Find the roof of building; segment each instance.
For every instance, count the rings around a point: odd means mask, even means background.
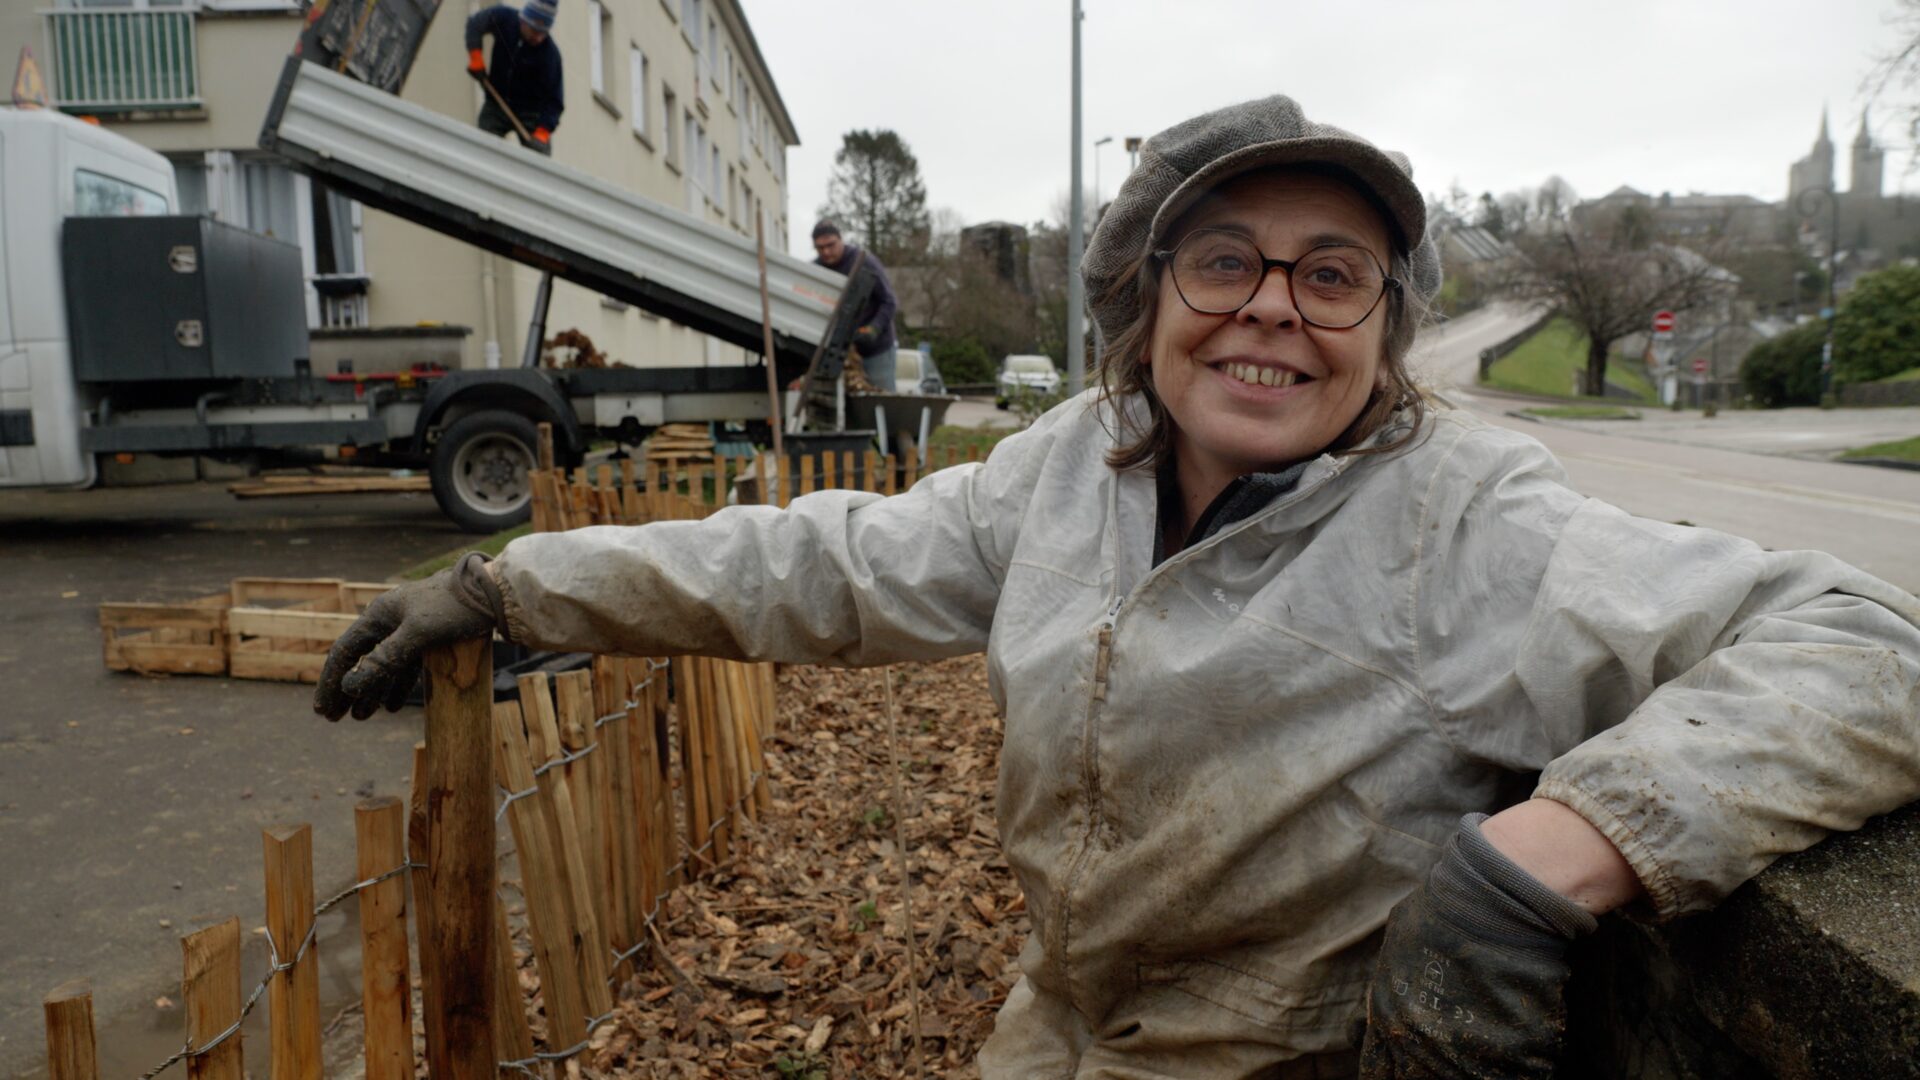
[[[734,23],[744,46],[742,59],[760,76],[766,105],[771,109],[774,120],[785,140],[786,145],[795,146],[801,145],[799,135],[745,14],[739,3],[729,0],[714,4],[723,17]]]
[[[1451,240],[1469,261],[1495,261],[1515,255],[1517,251],[1512,244],[1495,236],[1485,229],[1471,226],[1454,226],[1446,231],[1444,237]]]

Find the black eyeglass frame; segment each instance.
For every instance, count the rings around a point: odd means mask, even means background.
[[[1173,279],[1177,293],[1189,309],[1199,314],[1216,315],[1232,315],[1243,309],[1257,295],[1267,276],[1276,267],[1285,272],[1290,301],[1305,325],[1328,330],[1345,330],[1357,327],[1369,319],[1389,291],[1404,288],[1401,280],[1385,273],[1382,266],[1382,288],[1365,313],[1353,322],[1342,326],[1334,326],[1314,321],[1306,316],[1299,303],[1295,291],[1294,268],[1317,251],[1328,248],[1352,248],[1363,252],[1379,266],[1379,260],[1366,248],[1351,244],[1321,244],[1311,248],[1296,260],[1269,259],[1252,240],[1236,232],[1217,229],[1201,229],[1187,234],[1172,248],[1152,252],[1150,256],[1166,265]],[[1210,311],[1197,306],[1186,296],[1172,262],[1174,255],[1192,238],[1207,233],[1217,233],[1245,241],[1260,259],[1261,267],[1246,298],[1230,309]]]

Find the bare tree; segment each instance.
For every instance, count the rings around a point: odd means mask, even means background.
[[[1647,330],[1656,311],[1692,311],[1724,300],[1737,288],[1739,279],[1701,252],[1649,241],[1647,232],[1632,221],[1623,221],[1608,235],[1585,234],[1563,227],[1519,239],[1526,258],[1515,284],[1517,292],[1552,304],[1586,336],[1588,344],[1583,391],[1588,394],[1603,397],[1608,356],[1614,343],[1631,334]]]
[[[1896,88],[1903,99],[1896,104],[1910,148],[1920,144],[1920,0],[1897,0],[1894,11],[1886,17],[1892,48],[1877,57],[1873,68],[1863,82],[1863,88],[1870,103],[1878,102]],[[1920,165],[1920,154],[1910,159],[1909,172]]]

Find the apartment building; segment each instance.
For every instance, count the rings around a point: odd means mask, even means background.
[[[317,358],[422,333],[421,323],[471,329],[439,335],[465,367],[517,364],[538,280],[538,273],[333,193],[255,147],[284,58],[298,39],[304,8],[297,0],[48,0],[48,6],[0,4],[0,57],[31,46],[60,109],[91,116],[173,161],[185,212],[208,214],[300,245],[308,274],[308,314]],[[743,13],[735,0],[561,0],[553,37],[563,54],[566,108],[553,142],[555,160],[751,237],[760,222],[770,250],[785,250],[789,234],[786,158],[798,135]],[[744,363],[744,351],[562,282],[555,287],[547,331],[578,328],[613,360],[639,366]],[[445,0],[418,53],[403,94],[411,102],[470,122],[480,110],[483,90],[464,73],[463,21],[484,2]]]

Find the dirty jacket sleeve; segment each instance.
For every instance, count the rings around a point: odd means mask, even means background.
[[[865,665],[956,656],[984,650],[1037,457],[1043,456],[1044,422],[999,444],[986,463],[940,470],[896,497],[837,490],[802,496],[785,509],[749,505],[724,509],[701,521],[664,522],[634,527],[604,526],[522,537],[510,543],[496,564],[513,640],[543,648],[639,655],[703,654],[728,658]]]
[[[1823,552],[1769,550],[1720,532],[1638,518],[1572,492],[1545,448],[1514,433],[1484,429],[1459,439],[1419,507],[1421,548],[1414,591],[1415,662],[1443,731],[1465,753],[1520,770],[1544,769],[1535,795],[1564,803],[1605,833],[1635,869],[1659,917],[1709,908],[1777,858],[1920,797],[1920,600]]]

